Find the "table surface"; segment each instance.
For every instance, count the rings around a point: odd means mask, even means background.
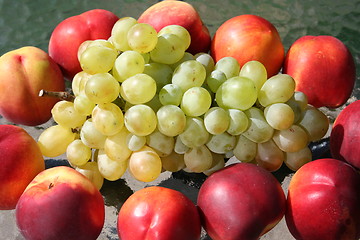
[[[247,14],[254,14],[263,17],[271,22],[277,29],[283,41],[286,51],[294,41],[304,35],[331,35],[340,39],[346,44],[355,59],[357,72],[360,73],[360,0],[349,0],[341,1],[331,0],[305,1],[291,0],[276,0],[272,1],[248,0],[237,1],[229,0],[194,0],[186,2],[191,3],[197,10],[212,36],[220,25],[227,20],[238,15]],[[78,1],[62,0],[1,0],[0,5],[0,55],[12,50],[25,46],[35,46],[47,51],[49,38],[53,29],[64,19],[91,9],[98,8],[110,10],[120,17],[130,16],[136,18],[145,10],[158,1],[130,0],[104,0],[100,1],[82,0]],[[167,172],[162,174],[159,179],[151,183],[142,183],[133,179],[126,173],[122,179],[114,182],[106,181],[101,191],[105,199],[106,211],[106,221],[102,232],[98,239],[104,240],[109,239],[114,240],[118,239],[116,231],[116,219],[118,211],[122,204],[133,192],[150,185],[159,185],[172,188],[183,192],[195,203],[199,187],[205,179],[203,175],[195,174],[188,174],[181,172],[172,174]],[[19,240],[23,238],[19,233],[15,223],[14,210],[9,211],[0,211],[0,239],[14,239]],[[284,219],[275,228],[260,239],[289,240],[294,239],[288,231]],[[285,193],[292,174],[288,169],[283,168],[274,174],[282,185]],[[36,140],[44,129],[54,124],[52,120],[36,127],[23,126]],[[358,73],[356,83],[352,96],[347,104],[359,98],[360,94],[360,78]],[[47,165],[66,164],[65,156],[62,155],[54,159],[46,159]],[[337,109],[323,109],[332,120],[344,106]],[[0,124],[10,124],[7,120],[0,116]],[[323,150],[316,154],[326,154],[326,141]],[[208,236],[202,233],[202,240],[210,240]],[[237,160],[231,159],[231,163]]]

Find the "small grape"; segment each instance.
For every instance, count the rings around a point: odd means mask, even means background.
[[[80,139],[76,139],[68,145],[66,152],[67,159],[71,165],[78,166],[84,165],[85,164],[90,160],[92,156],[92,152],[90,148],[84,144],[83,143]]]
[[[81,114],[75,109],[74,104],[74,103],[69,101],[63,100],[56,102],[51,111],[52,115],[53,118],[56,123],[65,127],[71,128],[75,128],[79,127],[85,122],[86,118],[86,116]]]
[[[173,137],[178,135],[182,133],[184,131],[186,124],[186,117],[183,111],[178,107],[174,105],[165,105],[158,110],[156,114],[157,118],[158,126],[159,131],[163,134],[167,136]]]
[[[270,139],[269,141],[262,143],[258,143],[257,146],[257,153],[255,159],[256,163],[261,167],[271,172],[273,172],[279,169],[282,165],[285,159],[284,152]]]
[[[213,153],[224,154],[234,149],[236,145],[236,137],[231,135],[226,132],[224,132],[224,133],[216,135],[212,135],[209,139],[209,140],[206,144],[206,145]]]
[[[105,103],[103,104],[99,104],[93,109],[92,114],[92,122],[94,126],[100,133],[104,135],[109,136],[113,135],[117,133],[123,128],[124,124],[124,117],[121,109],[116,105],[112,103]]]
[[[227,111],[222,108],[218,107],[212,107],[205,113],[204,118],[204,124],[206,129],[209,133],[214,135],[223,133],[229,128],[230,122],[230,117]]]
[[[297,125],[293,125],[289,128],[284,130],[276,130],[274,133],[273,139],[276,144],[282,151],[287,152],[296,152],[304,148],[308,145],[309,139],[308,141],[308,136],[304,129],[301,127]]]
[[[146,74],[140,73],[128,78],[123,82],[121,86],[120,93],[121,97],[131,104],[141,104],[145,103],[149,101],[155,96],[156,92],[156,83],[154,79],[148,75]]]
[[[216,62],[215,67],[215,68],[213,69],[223,71],[226,76],[227,79],[229,79],[236,76],[239,76],[240,68],[240,66],[238,62],[235,58],[231,57],[224,57],[222,58]]]
[[[206,76],[206,71],[204,66],[199,62],[195,60],[189,60],[180,64],[174,71],[172,78],[172,83],[178,85],[182,90],[184,92],[190,88],[193,87],[201,87],[204,82],[205,82]]]
[[[99,152],[97,158],[97,164],[100,174],[106,179],[110,181],[115,181],[121,178],[125,172],[128,166],[128,161],[117,161],[112,159],[107,156],[104,150],[99,150]]]
[[[145,68],[145,61],[143,56],[138,52],[130,50],[129,50],[120,54],[116,59],[113,66],[112,70],[112,74],[118,82],[123,82],[128,78],[140,73],[144,73],[143,72]]]
[[[178,85],[174,84],[168,84],[162,87],[162,88],[159,92],[159,99],[162,105],[173,105],[178,106],[180,105],[183,93],[181,89]]]
[[[182,26],[178,25],[168,25],[164,27],[158,32],[158,36],[160,36],[164,34],[173,34],[179,37],[184,44],[184,47],[185,51],[189,47],[191,42],[191,38],[190,34],[187,30],[187,29]]]
[[[147,53],[153,50],[157,44],[158,38],[156,30],[149,24],[145,23],[137,23],[131,27],[128,31],[127,36],[127,41],[130,48],[140,53]]]
[[[132,152],[128,147],[127,143],[127,139],[130,133],[125,127],[123,127],[120,132],[114,135],[110,136],[107,137],[104,144],[104,149],[107,156],[116,161],[124,161],[128,160]]]
[[[185,51],[185,44],[177,35],[168,33],[166,33],[159,36],[158,35],[158,40],[156,45],[154,49],[150,52],[150,57],[152,61],[160,63],[169,64],[173,64],[180,60],[184,55]]]
[[[248,78],[252,80],[254,82],[257,89],[259,91],[267,79],[267,71],[265,67],[261,62],[254,60],[253,61],[249,61],[242,66],[240,70],[239,76]]]
[[[183,95],[181,103],[181,108],[185,114],[185,115],[189,116],[196,117],[203,115],[206,111],[208,111],[211,105],[212,101],[211,96],[207,90],[205,88],[201,87],[193,87],[189,89],[183,94]]]
[[[91,161],[93,162],[88,162],[85,164],[81,166],[77,166],[75,169],[82,174],[88,178],[96,187],[99,191],[101,189],[103,185],[104,179],[99,170],[97,162],[95,162]]]
[[[212,161],[213,161],[211,152],[210,151],[205,145],[202,145],[191,149],[184,154],[184,160],[187,170],[191,172],[200,173],[210,169],[212,165]]]
[[[114,45],[116,49],[123,52],[131,49],[128,43],[127,36],[129,29],[136,24],[137,24],[137,20],[135,18],[129,17],[123,17],[118,20],[114,25],[111,32],[111,41],[113,45]]]
[[[86,120],[82,127],[80,131],[80,137],[82,142],[87,146],[91,148],[94,148],[99,149],[103,148],[106,139],[106,135],[104,135],[99,131],[96,128],[93,123],[91,118],[87,120]]]
[[[88,98],[93,102],[97,104],[102,103],[108,103],[114,101],[119,96],[120,90],[120,86],[118,82],[111,74],[107,73],[97,73],[99,74],[92,75],[86,83],[85,88],[85,93]]]
[[[124,116],[125,124],[126,128],[132,133],[139,136],[146,136],[150,134],[156,129],[157,123],[157,118],[155,113],[149,106],[141,104],[137,105],[135,105],[129,108],[126,112]]]

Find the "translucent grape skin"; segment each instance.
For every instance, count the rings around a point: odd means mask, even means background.
[[[157,123],[157,118],[155,113],[149,106],[141,104],[137,105],[135,105],[129,108],[126,112],[124,116],[124,120],[126,128],[132,133],[139,136],[146,136],[150,134],[156,129]]]
[[[256,155],[257,151],[257,144],[249,139],[242,135],[239,135],[237,138],[237,142],[235,148],[233,149],[233,153],[234,155],[239,161],[244,162],[249,162],[253,161]]]
[[[285,154],[285,158],[284,162],[287,167],[293,171],[296,171],[305,164],[311,161],[312,159],[312,153],[309,147],[306,146],[306,147],[296,152],[286,152]]]
[[[173,105],[178,106],[180,105],[183,93],[181,88],[178,85],[169,83],[164,86],[163,86],[159,92],[159,99],[162,105]]]
[[[204,117],[204,121],[205,127],[209,133],[214,135],[223,133],[227,130],[228,130],[230,123],[230,117],[228,113],[225,109],[218,107],[212,107],[205,113]]]
[[[174,71],[172,79],[172,83],[178,85],[182,90],[184,92],[190,88],[193,87],[201,87],[205,81],[206,77],[206,71],[204,66],[199,62],[195,60],[189,60],[180,64]]]
[[[84,144],[83,143],[80,139],[76,139],[68,145],[66,152],[67,159],[71,165],[75,166],[79,166],[83,165],[91,159],[92,155],[92,153],[91,148],[90,148]]]
[[[205,145],[201,145],[201,146],[194,148],[191,149],[184,154],[184,159],[185,165],[188,171],[192,172],[199,173],[203,172],[211,168],[212,164],[212,155],[210,151]]]
[[[216,92],[222,83],[224,83],[227,79],[225,73],[219,70],[214,70],[207,76],[206,81],[206,82],[210,89],[213,93],[217,93]]]
[[[164,27],[158,32],[158,36],[160,36],[164,34],[173,34],[179,37],[184,43],[184,47],[185,51],[189,47],[191,42],[191,38],[190,34],[187,30],[187,29],[180,25],[168,25]]]
[[[120,90],[120,86],[118,82],[111,74],[107,73],[97,73],[99,74],[92,75],[86,83],[85,88],[85,93],[88,98],[93,102],[97,104],[102,103],[108,103],[113,101],[119,96]]]
[[[129,133],[126,138],[126,143],[128,147],[131,151],[136,151],[140,150],[144,145],[145,147],[146,141],[146,137],[144,136],[138,136],[131,133]]]
[[[170,155],[173,151],[175,143],[175,141],[173,137],[167,136],[163,134],[160,131],[156,130],[155,131],[150,134],[151,135],[146,136],[146,144],[150,147],[157,152],[160,157],[164,157]]]
[[[109,136],[113,135],[117,133],[123,128],[124,124],[124,117],[121,109],[116,105],[112,103],[105,103],[103,104],[99,104],[93,109],[92,114],[92,122],[95,128],[99,131],[104,135]]]
[[[128,30],[127,35],[127,41],[130,48],[140,53],[147,53],[153,50],[157,44],[158,38],[156,30],[149,24],[145,23],[137,23],[134,25]]]
[[[245,131],[247,130],[249,124],[249,120],[245,113],[243,111],[236,109],[227,109],[227,110],[229,117],[229,125],[227,130],[226,131],[230,134],[235,136],[239,135]]]
[[[309,141],[317,141],[324,137],[326,134],[329,128],[330,123],[328,118],[323,112],[311,105],[307,105],[307,106],[302,113],[300,120],[299,119],[298,125],[304,128],[308,134],[309,138]]]
[[[184,168],[185,168],[184,156],[183,154],[179,154],[174,151],[170,154],[170,155],[162,157],[161,156],[162,166],[165,171],[176,172],[181,170]]]
[[[274,133],[273,139],[276,144],[282,151],[287,152],[296,152],[306,147],[309,143],[307,134],[303,128],[297,125],[292,125],[289,129],[281,130],[276,130]]]
[[[117,161],[112,159],[108,157],[103,149],[98,151],[99,152],[97,156],[97,163],[99,171],[104,178],[110,181],[115,181],[121,178],[125,172],[128,166],[128,161]]]
[[[152,62],[150,63],[145,64],[144,68],[143,73],[148,75],[152,77],[155,80],[157,88],[157,93],[166,85],[171,83],[171,80],[173,72],[172,68],[168,65],[159,63]]]
[[[224,57],[222,58],[216,62],[215,67],[214,69],[222,71],[226,76],[227,79],[237,76],[239,76],[240,68],[240,66],[238,62],[235,58],[231,57]]]
[[[257,146],[257,153],[255,159],[258,165],[271,172],[273,172],[279,169],[282,165],[285,159],[284,152],[270,139],[269,141],[262,143],[258,143]]]
[[[240,70],[239,76],[246,77],[250,79],[254,82],[257,89],[259,91],[267,79],[267,71],[265,67],[261,62],[254,60],[250,61],[249,61],[242,66]]]
[[[51,111],[52,115],[52,116],[55,122],[65,127],[71,128],[75,128],[79,127],[85,122],[86,118],[86,116],[81,114],[77,111],[75,110],[74,103],[69,101],[63,100],[56,102]]]
[[[146,74],[142,73],[140,73],[128,78],[123,82],[121,86],[120,93],[121,97],[131,104],[141,104],[145,103],[149,101],[155,96],[156,92],[156,83],[154,79],[150,76]]]
[[[184,130],[179,136],[183,144],[190,148],[200,147],[200,146],[205,144],[208,140],[210,135],[207,131],[204,125],[203,119],[202,119],[198,117],[186,117],[186,125]]]
[[[280,130],[286,129],[292,126],[294,122],[295,116],[294,112],[290,106],[285,103],[275,103],[268,106],[264,109],[264,113],[266,120],[269,124],[269,125],[275,129]]]
[[[173,64],[180,60],[184,55],[185,51],[185,44],[177,35],[169,33],[166,33],[159,36],[158,35],[158,40],[156,45],[154,49],[150,52],[150,57],[152,61],[160,63],[169,64]]]
[[[211,96],[207,90],[205,88],[201,87],[193,87],[189,89],[183,94],[181,104],[181,108],[186,115],[189,116],[195,117],[203,115],[210,108],[212,101]]]
[[[82,127],[80,131],[80,138],[85,145],[91,148],[99,149],[103,148],[106,139],[106,135],[104,135],[99,131],[96,128],[92,122],[92,121],[91,117],[90,119],[86,120]]]
[[[129,17],[123,17],[118,20],[114,25],[112,29],[111,36],[111,41],[117,50],[124,52],[124,51],[131,50],[127,40],[127,35],[130,28],[136,24],[137,24],[137,20],[135,18]]]
[[[96,187],[99,191],[102,187],[104,182],[104,178],[101,174],[99,170],[97,162],[93,161],[91,161],[81,166],[77,166],[75,169],[82,174],[88,178]]]
[[[212,152],[220,154],[224,154],[232,150],[233,150],[236,145],[236,137],[231,135],[226,132],[224,132],[224,133],[216,135],[212,135],[209,139],[209,140],[206,144],[206,145]]]
[[[112,74],[118,82],[123,82],[128,78],[135,75],[143,72],[145,68],[145,61],[142,55],[138,52],[130,50],[129,50],[120,54],[116,59],[113,66],[112,70]]]
[[[242,134],[252,141],[258,143],[266,142],[272,138],[274,133],[274,129],[268,124],[264,116],[264,112],[259,109],[254,107],[251,107],[251,108],[245,111],[245,113],[247,116],[249,120],[249,124],[248,129]]]
[[[184,131],[186,124],[186,117],[183,111],[178,107],[174,105],[165,105],[158,110],[156,114],[157,116],[158,128],[160,132],[167,136],[171,136],[172,137],[176,136],[180,134]]]
[[[107,137],[104,144],[104,149],[106,154],[112,159],[118,161],[124,161],[128,160],[132,152],[128,147],[127,142],[127,138],[130,133],[125,127],[123,127],[120,132],[114,135],[110,136]]]

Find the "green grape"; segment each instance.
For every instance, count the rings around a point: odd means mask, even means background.
[[[68,145],[66,151],[66,155],[67,159],[72,166],[80,166],[86,164],[90,159],[91,161],[92,154],[92,150],[88,146],[84,145],[82,141],[80,139],[76,139]]]
[[[249,124],[248,129],[242,134],[245,136],[249,139],[254,142],[259,143],[265,142],[271,139],[274,133],[274,129],[268,124],[264,116],[264,112],[257,108],[253,107],[245,111],[245,113],[247,116],[249,120]]]
[[[92,75],[88,73],[84,72],[86,71],[82,71],[75,74],[75,75],[72,80],[71,84],[72,86],[72,91],[75,97],[79,95],[84,93],[85,91],[85,87],[86,83],[88,80]]]
[[[209,88],[213,93],[217,93],[216,92],[222,83],[223,83],[227,80],[226,76],[222,71],[218,70],[214,70],[207,76],[206,80],[206,84],[210,87]]]
[[[171,83],[171,80],[173,72],[172,68],[168,65],[159,63],[152,62],[152,63],[145,64],[145,67],[143,73],[148,75],[152,77],[155,80],[157,88],[157,92],[159,92],[161,88],[170,83]]]
[[[118,20],[114,25],[111,32],[111,41],[113,45],[114,45],[116,49],[123,52],[131,49],[128,43],[127,36],[129,29],[136,24],[137,24],[137,20],[131,17],[123,17]]]
[[[160,157],[164,157],[170,155],[173,151],[175,143],[175,139],[172,137],[167,136],[163,134],[160,131],[156,130],[155,131],[150,134],[151,135],[146,136],[146,144],[157,152]]]
[[[75,110],[74,105],[74,103],[69,101],[63,100],[56,102],[51,111],[52,116],[54,120],[56,123],[65,127],[71,128],[75,128],[79,127],[85,122],[86,118],[86,116],[81,114]]]
[[[105,103],[103,104],[99,104],[93,109],[92,114],[92,122],[94,126],[100,133],[104,135],[109,136],[113,135],[117,133],[123,128],[124,124],[124,117],[122,111],[118,106],[113,103]]]
[[[182,155],[186,153],[190,148],[184,144],[179,136],[178,135],[175,139],[175,143],[174,150],[175,153],[180,154]]]
[[[53,125],[42,132],[39,137],[37,142],[40,149],[42,153],[45,157],[56,157],[61,155],[62,154],[66,153],[66,150],[69,144],[75,140],[76,135],[70,128],[59,125]]]
[[[129,108],[125,113],[124,119],[126,128],[132,133],[139,136],[146,136],[150,134],[156,129],[157,123],[157,118],[155,113],[149,106],[141,104],[137,105],[135,105]]]
[[[91,161],[93,162],[88,162],[85,164],[81,166],[78,166],[74,169],[79,172],[85,176],[95,185],[98,190],[100,190],[103,185],[104,179],[99,170],[97,162]]]
[[[162,163],[162,167],[165,171],[176,172],[181,170],[186,167],[184,161],[184,155],[182,154],[177,154],[176,152],[172,151],[173,152],[169,155],[162,157],[161,158]]]
[[[244,162],[252,162],[254,159],[256,155],[257,151],[257,143],[254,142],[249,139],[243,135],[239,135],[238,137],[237,135],[237,141],[236,145],[233,150],[233,153],[234,155],[239,161]]]
[[[124,161],[128,160],[132,152],[128,147],[127,143],[127,139],[130,132],[124,127],[123,127],[120,132],[114,135],[110,136],[107,137],[104,144],[104,150],[108,157],[116,161]]]
[[[212,135],[209,139],[209,140],[206,144],[206,145],[212,152],[220,154],[224,154],[234,149],[236,145],[236,137],[231,135],[226,132],[224,132],[224,133],[216,135]]]
[[[292,98],[294,98],[294,99],[299,105],[301,109],[301,110],[305,110],[306,109],[308,105],[308,101],[307,97],[304,93],[299,91],[295,91]]]
[[[210,135],[207,131],[204,124],[203,119],[202,119],[198,117],[186,117],[186,125],[184,131],[180,134],[178,135],[180,138],[183,144],[190,148],[200,147],[200,146],[205,144],[208,140]]]
[[[79,114],[87,116],[91,115],[92,112],[96,104],[91,101],[90,100],[85,94],[86,93],[84,93],[75,97],[74,102],[74,108]]]
[[[242,110],[246,110],[253,106],[257,99],[257,92],[256,87],[250,79],[242,77],[237,76],[226,80],[223,84],[221,84],[216,93],[216,101],[219,106],[223,108],[232,108]]]
[[[162,170],[162,163],[160,158],[158,154],[151,148],[147,146],[145,146],[138,151],[133,152],[130,157],[129,162],[129,170],[132,176],[136,179],[143,182],[150,182],[156,180],[159,176]]]
[[[285,153],[285,158],[284,162],[287,167],[293,171],[296,171],[305,164],[311,161],[312,159],[312,153],[308,146],[306,146],[306,147],[296,152],[289,152]]]
[[[145,23],[138,23],[134,25],[128,30],[127,37],[127,41],[130,48],[140,53],[147,53],[154,49],[157,43],[158,39],[157,33],[155,29],[149,24]]]
[[[106,135],[104,135],[99,131],[97,130],[92,121],[92,119],[87,119],[89,120],[86,120],[82,127],[80,131],[80,137],[82,142],[87,146],[91,148],[100,149],[104,147],[104,144],[106,139]]]
[[[158,36],[160,36],[164,34],[173,34],[179,37],[184,44],[184,47],[185,51],[189,47],[191,42],[191,38],[190,34],[187,30],[187,29],[182,26],[178,25],[168,25],[164,27],[158,32]]]
[[[267,79],[267,71],[265,67],[261,62],[254,60],[250,61],[249,61],[242,66],[240,71],[239,76],[248,78],[254,82],[257,89],[259,91]]]
[[[262,143],[258,143],[257,146],[257,153],[255,159],[257,165],[267,170],[268,171],[273,172],[279,169],[282,165],[284,161],[285,156],[283,151],[279,149],[279,147],[270,139],[269,141]]]
[[[286,129],[292,126],[294,122],[295,116],[293,109],[287,104],[285,103],[273,103],[275,104],[268,105],[264,110],[264,115],[266,120],[272,128],[276,129],[277,130],[281,130]]]
[[[193,117],[201,116],[202,115],[207,111],[208,111],[211,105],[212,101],[211,96],[207,90],[205,88],[201,87],[193,87],[184,92],[181,102],[181,108],[185,114],[185,115]]]
[[[276,144],[282,151],[287,152],[296,152],[304,148],[308,145],[309,139],[308,141],[308,136],[305,130],[301,127],[297,125],[293,125],[289,128],[284,130],[276,130],[274,133],[273,139]]]
[[[224,57],[222,58],[216,62],[215,67],[215,68],[213,69],[223,71],[226,76],[227,79],[234,77],[239,75],[240,70],[240,66],[238,62],[235,58],[231,57]]]
[[[325,136],[328,131],[330,123],[328,118],[323,112],[311,105],[308,105],[304,110],[298,124],[300,126],[306,131],[309,137],[309,141],[317,141],[321,139]]]
[[[227,109],[228,114],[230,119],[229,120],[229,126],[227,130],[226,131],[230,134],[235,136],[240,134],[247,130],[249,124],[249,120],[245,113],[243,111],[236,109]]]
[[[158,94],[155,94],[153,98],[149,101],[144,104],[146,105],[153,109],[154,112],[156,112],[163,106],[160,101],[159,96]]]
[[[302,113],[303,110],[301,106],[300,107],[300,103],[295,100],[293,95],[289,100],[284,103],[288,105],[289,106],[290,106],[294,113],[294,123],[296,123],[300,120]]]
[[[266,81],[261,88],[258,94],[258,99],[260,104],[265,107],[271,104],[276,103],[283,103],[287,101],[293,96],[295,88],[295,83],[294,79],[290,76],[286,74],[277,74]]]
[[[150,52],[150,57],[152,61],[165,64],[173,64],[180,60],[184,55],[185,51],[185,48],[184,43],[178,36],[174,34],[170,34],[167,33],[160,36],[158,36],[158,40],[156,45],[154,49]]]
[[[127,146],[131,151],[137,151],[141,149],[146,143],[146,137],[144,136],[138,136],[134,134],[130,133],[127,136],[126,140]]]
[[[117,57],[118,53],[115,49],[103,46],[99,46],[95,45],[96,46],[89,46],[81,55],[79,60],[82,70],[90,74],[102,73],[106,73],[110,71],[112,68]]]
[[[154,79],[148,75],[146,74],[140,73],[130,77],[123,82],[121,86],[120,93],[121,97],[132,104],[141,104],[145,103],[149,101],[155,96],[156,92],[156,83]]]
[[[178,61],[172,64],[169,64],[169,65],[173,71],[182,63],[189,60],[195,60],[195,59],[194,55],[188,52],[185,52],[182,58]]]
[[[202,145],[191,149],[184,154],[184,159],[185,165],[188,171],[196,173],[200,173],[210,169],[212,165],[212,161],[213,161],[211,152],[210,151],[205,145]]]
[[[184,92],[190,88],[193,87],[198,87],[202,86],[205,81],[206,77],[206,71],[204,66],[199,62],[195,60],[189,60],[180,64],[174,71],[172,78],[172,83],[178,85],[182,90]]]
[[[206,72],[206,76],[209,76],[212,71],[214,71],[215,65],[215,64],[214,60],[210,54],[206,53],[198,53],[194,56],[195,58],[195,60],[201,63],[205,68]]]
[[[141,55],[143,56],[145,64],[151,63],[150,62],[150,53],[142,53]]]
[[[178,107],[174,105],[165,105],[158,110],[156,114],[157,118],[158,126],[158,130],[163,134],[167,136],[173,137],[178,135],[182,133],[184,131],[186,124],[186,117],[183,111]]]
[[[104,179],[111,181],[115,181],[121,178],[124,174],[127,169],[128,165],[128,161],[117,161],[112,159],[107,156],[104,150],[99,150],[99,152],[97,158],[97,163],[100,174],[104,177]]]
[[[178,85],[170,83],[171,84],[167,84],[160,89],[159,94],[159,99],[162,105],[173,105],[178,106],[180,105],[183,93],[181,89]]]
[[[214,135],[223,133],[228,129],[230,122],[230,117],[227,111],[222,108],[218,107],[212,107],[205,113],[204,118],[204,124],[206,129],[209,133]]]
[[[128,78],[135,75],[143,72],[145,68],[145,61],[143,57],[140,53],[135,51],[130,50],[122,53],[116,58],[112,71],[112,73],[116,80],[120,82],[123,82]]]
[[[120,90],[120,86],[118,82],[111,74],[107,73],[99,73],[90,77],[85,86],[85,93],[89,100],[97,104],[102,103],[108,103],[114,101],[119,96]]]
[[[209,176],[213,173],[225,167],[225,162],[224,155],[221,154],[211,153],[212,155],[212,163],[211,167],[207,170],[203,172],[205,175]]]

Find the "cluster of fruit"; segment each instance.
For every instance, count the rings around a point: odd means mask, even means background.
[[[147,182],[155,180],[164,170],[175,172],[183,169],[190,172],[209,174],[224,167],[225,163],[224,159],[232,156],[243,162],[253,162],[270,171],[276,171],[285,162],[290,169],[296,170],[305,163],[311,160],[311,152],[308,146],[309,142],[321,139],[327,132],[329,125],[328,118],[318,109],[308,104],[306,95],[295,90],[295,82],[292,77],[286,74],[277,74],[269,78],[265,66],[258,61],[249,61],[241,67],[234,57],[223,57],[216,63],[209,53],[192,54],[186,51],[190,45],[191,39],[189,32],[183,27],[178,25],[168,25],[158,32],[149,24],[141,23],[129,16],[118,20],[115,24],[109,39],[87,40],[79,46],[78,57],[82,70],[73,77],[72,84],[73,99],[58,101],[52,109],[52,116],[57,124],[45,130],[38,139],[38,143],[44,156],[53,157],[66,153],[69,163],[80,171],[97,175],[95,182],[100,189],[104,178],[112,181],[121,178],[127,168],[136,180]]]

